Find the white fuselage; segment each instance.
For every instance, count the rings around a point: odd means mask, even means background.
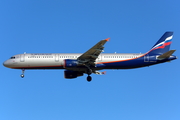
[[[23,68],[28,69],[32,69],[34,68],[41,69],[42,66],[42,69],[57,69],[55,66],[63,66],[64,64],[64,60],[67,59],[76,59],[83,54],[67,53],[62,54],[58,53],[50,53],[46,54],[42,53],[43,54],[19,54],[12,57],[6,61],[4,63],[5,66],[10,68],[21,69]],[[100,54],[96,60],[95,64],[105,63],[103,62],[121,61],[135,59],[143,55],[144,54],[139,53],[135,54],[118,54],[120,53],[109,54],[105,53],[107,54]],[[58,69],[64,69],[62,68],[64,67],[60,68],[58,67]]]

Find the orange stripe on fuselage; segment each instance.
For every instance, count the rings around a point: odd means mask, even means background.
[[[121,62],[128,61],[137,59],[142,57],[149,53],[149,52],[146,53],[136,58],[129,59],[123,60],[114,61],[104,62],[98,62],[97,64],[112,63],[119,62]]]

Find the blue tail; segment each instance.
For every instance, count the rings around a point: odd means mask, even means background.
[[[153,55],[162,54],[168,52],[171,44],[172,42],[173,32],[165,32],[164,34],[158,41],[151,49],[148,53],[149,55]]]

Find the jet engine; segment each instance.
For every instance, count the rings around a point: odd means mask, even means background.
[[[65,71],[64,72],[64,77],[67,79],[71,79],[76,78],[80,76],[83,76],[83,73],[77,71],[73,71],[67,70]]]
[[[76,67],[81,65],[77,60],[69,59],[65,59],[64,62],[64,68],[71,68]]]

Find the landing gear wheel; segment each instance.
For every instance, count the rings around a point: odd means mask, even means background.
[[[21,74],[21,78],[24,78],[24,74]]]
[[[22,69],[22,74],[20,76],[22,77],[20,78],[24,78],[24,73],[25,69]]]
[[[89,83],[92,79],[92,77],[90,76],[89,77],[88,75],[87,80]]]

